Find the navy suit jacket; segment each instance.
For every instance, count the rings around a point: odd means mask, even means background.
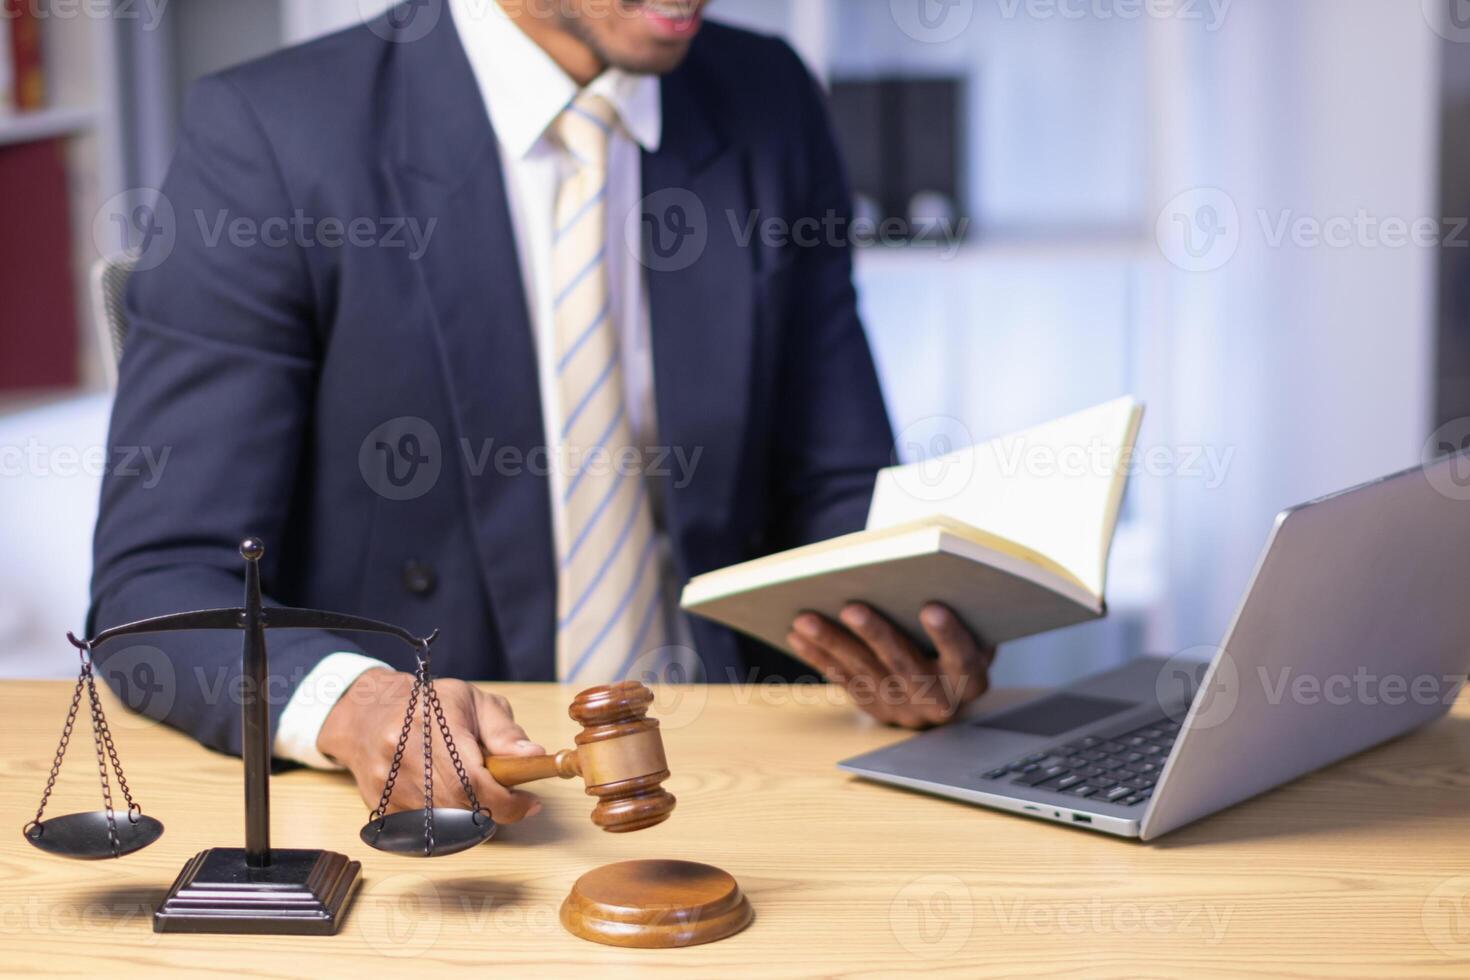
[[[243,586],[238,541],[255,534],[268,543],[261,569],[268,603],[323,608],[388,620],[420,634],[442,629],[433,664],[439,676],[522,681],[554,680],[556,578],[535,351],[495,136],[448,10],[425,38],[394,35],[400,21],[386,18],[203,80],[191,89],[159,216],[168,258],[131,279],[126,309],[132,325],[121,367],[97,532],[89,630],[182,610],[239,605]],[[849,215],[848,190],[819,88],[783,42],[709,23],[663,86],[664,140],[642,159],[646,220],[662,237],[648,273],[659,438],[698,462],[689,481],[657,476],[681,578],[862,527],[877,469],[889,463],[892,437],[852,287],[850,249],[811,233]],[[224,751],[239,752],[239,634],[160,635],[145,653],[100,649],[98,667],[133,705]],[[358,636],[280,632],[270,636],[273,718],[311,667],[332,651],[360,651],[411,670],[411,651]],[[710,681],[744,680],[771,671],[801,672],[784,655],[701,620],[694,622],[696,647]],[[432,231],[422,256],[390,241],[407,220]],[[140,447],[164,461],[161,479],[135,464]],[[690,252],[669,252],[674,229],[691,227]],[[302,222],[360,221],[358,241],[331,227]],[[764,229],[797,228],[796,240],[748,232],[755,217]]]

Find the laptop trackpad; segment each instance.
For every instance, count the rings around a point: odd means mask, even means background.
[[[1055,736],[1093,723],[1136,707],[1136,703],[1073,693],[1059,693],[975,723],[975,727],[993,729],[1040,736]]]

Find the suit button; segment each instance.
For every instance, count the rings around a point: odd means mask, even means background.
[[[437,575],[431,565],[415,560],[411,560],[405,564],[403,571],[403,583],[406,590],[411,594],[421,596],[431,595],[437,587]]]

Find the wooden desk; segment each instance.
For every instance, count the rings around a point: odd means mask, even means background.
[[[659,696],[679,808],[668,823],[639,835],[605,836],[589,823],[591,800],[569,782],[543,786],[544,815],[466,854],[427,861],[374,853],[356,838],[367,812],[345,776],[296,771],[273,780],[275,844],[332,848],[362,860],[364,883],[341,934],[329,939],[155,935],[150,912],[187,858],[209,845],[240,845],[240,764],[112,706],[112,724],[130,783],[144,806],[168,828],[160,843],[119,861],[80,863],[49,858],[22,841],[19,828],[33,815],[70,694],[66,683],[0,683],[6,745],[0,763],[0,962],[5,970],[152,975],[166,969],[227,970],[262,976],[470,975],[683,976],[723,973],[738,976],[894,975],[927,971],[955,976],[1465,976],[1470,970],[1470,700],[1434,726],[1147,846],[858,782],[832,768],[836,760],[904,737],[870,725],[817,689],[666,688]],[[563,933],[556,912],[573,879],[598,864],[635,857],[689,858],[720,865],[740,878],[757,911],[753,927],[723,944],[646,953],[595,946]],[[576,731],[564,711],[574,692],[550,686],[502,686],[533,736],[561,748]],[[100,806],[89,737],[77,733],[50,813]]]

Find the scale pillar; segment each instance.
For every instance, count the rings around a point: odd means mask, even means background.
[[[242,753],[245,771],[244,788],[246,831],[246,864],[253,868],[265,868],[271,865],[269,792],[270,744],[269,704],[265,694],[268,682],[266,641],[263,620],[259,562],[264,553],[264,544],[256,538],[247,538],[240,547],[240,553],[245,562],[245,601],[243,609],[242,710]]]

